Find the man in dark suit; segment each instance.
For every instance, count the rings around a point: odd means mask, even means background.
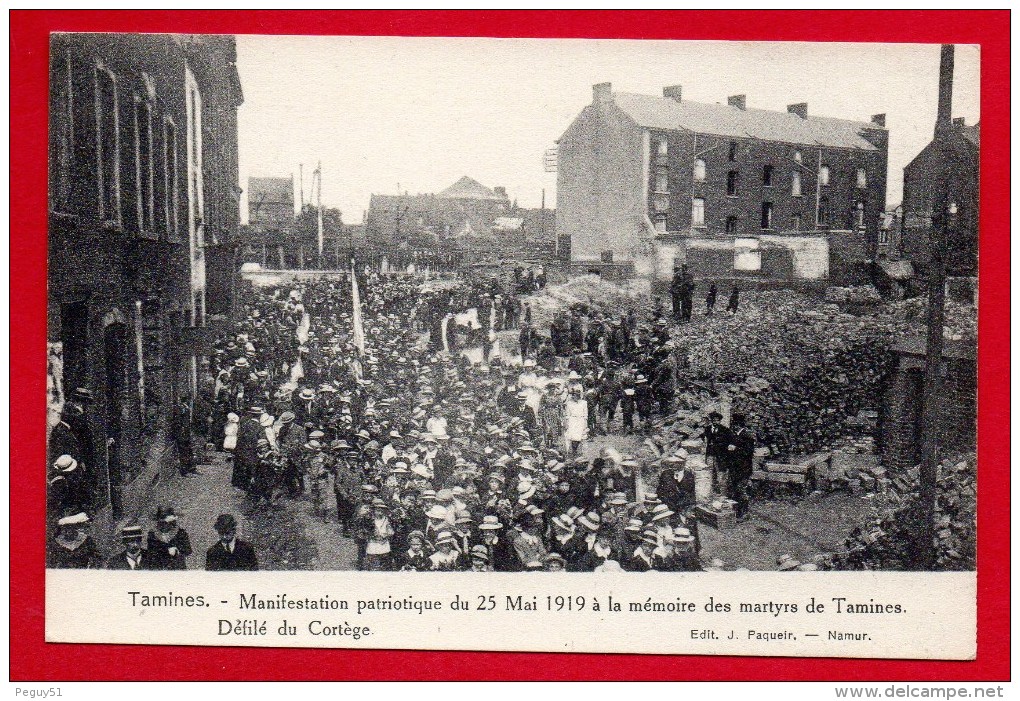
[[[743,414],[733,413],[731,420],[731,435],[730,442],[727,447],[727,457],[729,476],[729,482],[727,496],[736,502],[736,514],[738,518],[745,518],[749,507],[748,483],[752,475],[755,446],[755,438],[751,432],[746,426],[746,419]]]
[[[94,399],[93,393],[85,388],[77,388],[68,396],[61,413],[60,421],[51,431],[48,442],[49,454],[49,462],[51,466],[61,455],[71,455],[78,463],[78,472],[76,476],[86,494],[90,493],[97,467],[97,453],[87,416],[87,408]]]
[[[694,553],[700,552],[700,538],[696,510],[697,503],[696,484],[696,471],[705,464],[696,456],[689,459],[695,464],[690,464],[685,452],[679,453],[662,459],[666,468],[660,475],[655,496],[673,511],[682,516],[682,520],[690,530],[694,538]]]
[[[189,395],[184,395],[179,398],[178,406],[175,411],[172,423],[172,436],[177,449],[179,461],[179,469],[181,476],[190,476],[199,474],[199,470],[194,465],[194,456],[192,431],[193,417]]]
[[[220,539],[206,551],[206,571],[255,571],[259,569],[257,558],[253,547],[247,542],[237,538],[237,521],[231,514],[221,514],[216,521],[214,527]]]
[[[722,415],[714,411],[709,414],[709,425],[705,428],[706,448],[706,455],[711,471],[713,492],[726,488],[725,472],[728,467],[728,447],[731,443],[731,433],[729,428],[722,424]]]
[[[259,407],[252,407],[241,421],[238,431],[237,443],[234,453],[234,461],[233,472],[231,481],[233,486],[248,491],[251,486],[251,482],[255,467],[258,462],[258,453],[257,448],[258,440],[264,436],[264,431],[259,422],[263,410]]]
[[[678,455],[672,455],[662,459],[665,468],[660,475],[655,495],[674,512],[684,514],[696,504],[695,476],[693,471],[685,469],[686,458]]]
[[[155,553],[143,549],[143,531],[140,525],[128,525],[121,528],[121,540],[125,549],[109,557],[105,564],[105,569],[118,570],[159,570],[168,569],[169,564],[166,559]]]

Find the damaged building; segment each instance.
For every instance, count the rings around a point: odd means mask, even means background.
[[[865,122],[809,115],[807,103],[789,105],[786,112],[748,108],[745,95],[731,96],[725,105],[684,101],[680,85],[664,88],[662,96],[616,93],[608,82],[593,87],[593,100],[575,119],[558,141],[557,233],[569,237],[574,268],[621,270],[647,283],[667,284],[676,266],[686,263],[695,278],[766,283],[845,283],[865,281],[878,246],[879,226],[885,207],[888,140],[884,114]]]

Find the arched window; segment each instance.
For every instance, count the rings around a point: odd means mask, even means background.
[[[799,164],[802,163],[802,155],[800,151],[799,150],[794,152],[793,157],[795,162]]]
[[[694,172],[693,179],[697,182],[704,182],[706,179],[706,162],[702,159],[696,159],[694,163]]]
[[[821,165],[819,171],[819,182],[821,186],[828,186],[830,182],[830,170],[828,165]]]
[[[858,189],[863,189],[867,188],[867,174],[866,169],[862,168],[858,168],[856,175],[856,185]]]
[[[99,216],[101,220],[109,222],[120,222],[120,216],[120,170],[117,84],[114,74],[101,65],[97,65],[95,71],[95,91],[97,166],[100,195],[99,202]]]
[[[668,153],[668,141],[664,138],[660,138],[657,143],[657,154],[660,156],[666,156]]]
[[[155,167],[153,155],[153,146],[154,142],[152,120],[152,105],[147,96],[136,95],[134,105],[135,158],[136,178],[136,200],[138,227],[140,231],[151,232],[155,230],[155,186]]]
[[[791,195],[798,197],[802,195],[801,173],[797,171],[792,171],[791,190]]]

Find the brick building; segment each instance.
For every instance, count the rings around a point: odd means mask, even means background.
[[[288,230],[293,227],[295,219],[295,197],[293,176],[289,177],[248,177],[248,225],[267,229]]]
[[[879,221],[885,208],[888,134],[881,114],[865,122],[810,116],[806,104],[793,104],[784,112],[747,108],[745,96],[731,96],[726,105],[683,101],[680,86],[666,87],[662,97],[613,92],[610,83],[594,85],[592,104],[584,108],[558,141],[557,232],[570,237],[572,261],[582,264],[598,261],[632,265],[638,275],[666,282],[677,264],[687,262],[696,278],[823,279],[860,274],[877,247]]]
[[[178,398],[196,393],[207,313],[229,310],[232,273],[229,244],[238,227],[237,138],[236,110],[242,100],[233,37],[180,35],[54,34],[51,43],[49,180],[48,336],[50,359],[50,415],[58,414],[64,388],[87,387],[97,397],[86,418],[98,453],[89,470],[95,515],[100,524],[147,509],[148,494],[175,460],[168,428]]]
[[[400,259],[424,255],[445,258],[457,257],[459,249],[471,245],[490,246],[500,237],[498,220],[514,217],[511,204],[504,187],[489,188],[465,175],[445,190],[435,194],[372,195],[366,218],[365,228],[368,244],[372,249]],[[501,225],[513,228],[513,224],[505,222]]]
[[[925,271],[930,257],[928,247],[932,226],[937,223],[936,208],[954,206],[955,215],[947,236],[946,266],[949,276],[976,276],[978,255],[980,123],[968,126],[963,118],[952,119],[953,52],[951,46],[945,46],[942,52],[940,70],[939,99],[933,140],[904,168],[903,203],[903,218],[899,253],[914,263],[921,272]],[[943,205],[937,201],[943,196],[947,198]],[[944,184],[945,194],[939,191]]]
[[[885,393],[881,424],[881,445],[883,464],[892,469],[907,469],[919,464],[921,452],[921,418],[926,349],[925,339],[919,337],[907,337],[892,348],[896,356],[896,364]],[[944,455],[973,450],[976,444],[976,350],[972,341],[947,341],[943,351],[943,373],[937,437],[940,453]]]

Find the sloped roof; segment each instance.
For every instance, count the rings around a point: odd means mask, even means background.
[[[462,176],[458,181],[436,195],[438,197],[454,199],[481,199],[502,200],[506,199],[504,196],[498,195],[492,190],[486,187],[477,181],[467,176]]]
[[[812,116],[804,119],[792,113],[757,109],[742,110],[729,105],[679,101],[665,97],[628,93],[613,93],[614,103],[640,126],[664,130],[682,130],[733,138],[748,138],[836,148],[855,148],[865,150],[877,150],[876,146],[861,136],[862,129],[883,129],[873,123]]]

